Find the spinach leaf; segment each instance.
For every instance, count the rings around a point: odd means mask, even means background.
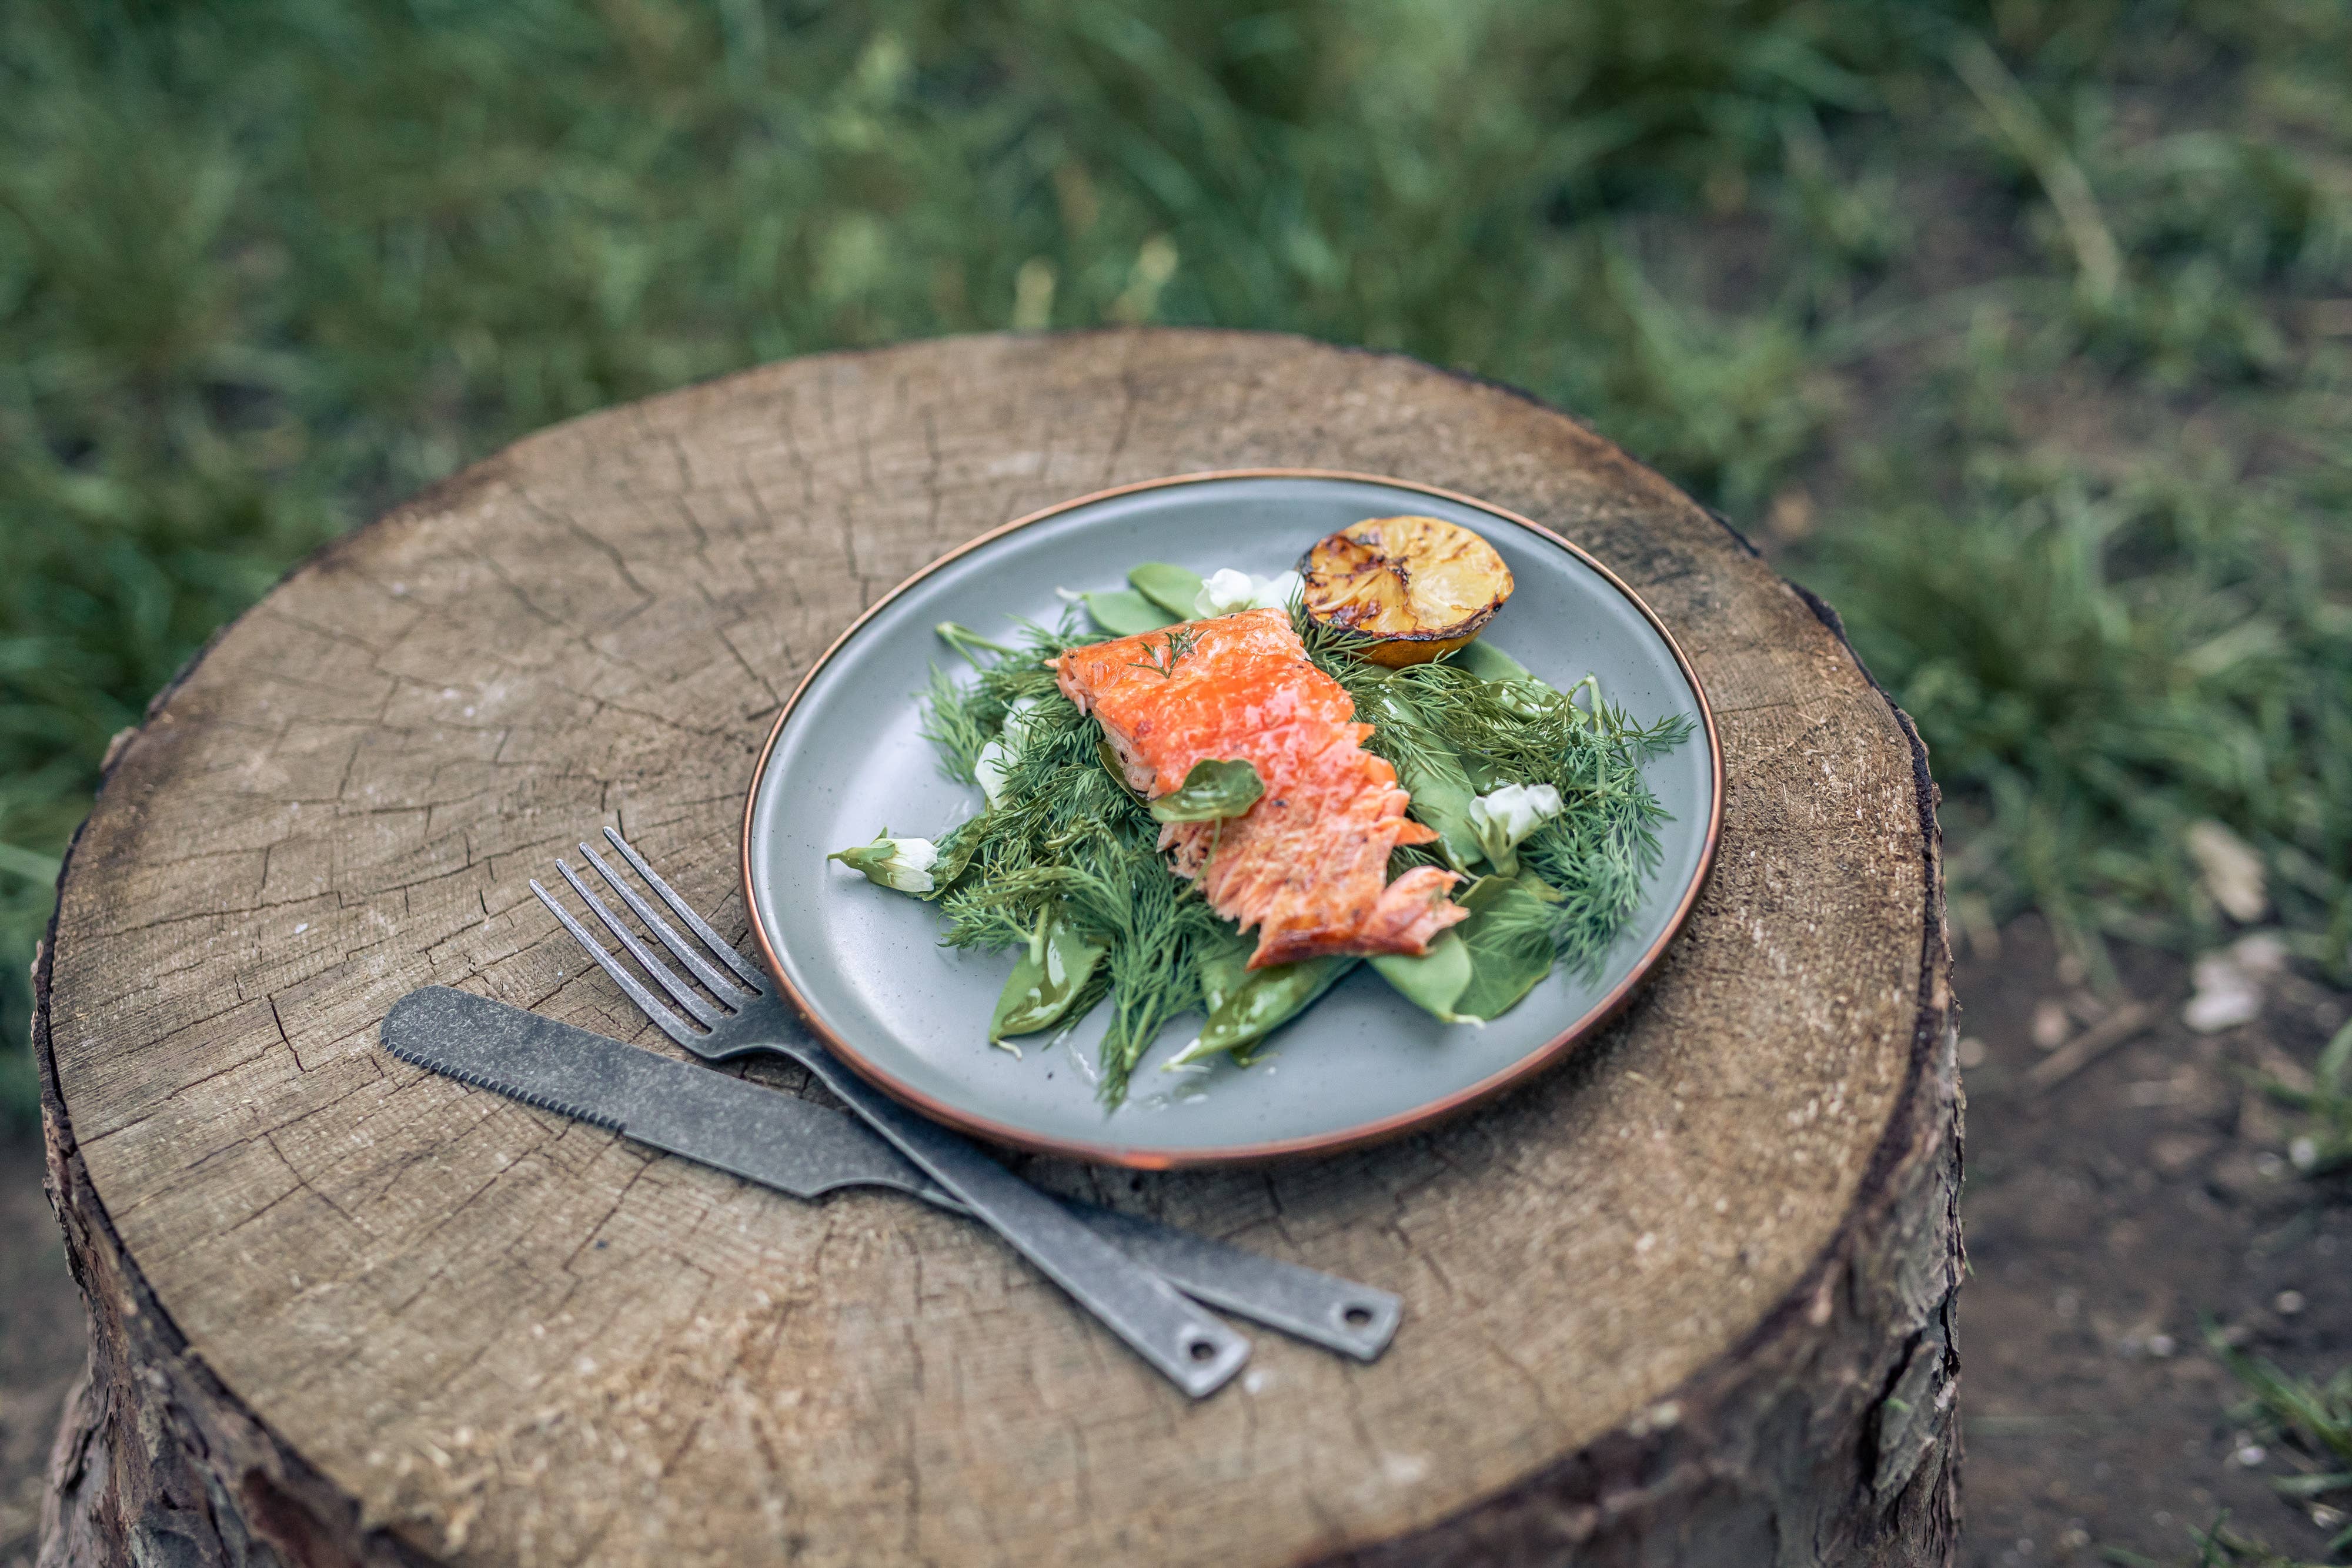
[[[1132,590],[1180,620],[1195,619],[1195,601],[1204,584],[1201,575],[1181,567],[1160,562],[1146,562],[1136,567],[1127,576]]]
[[[1509,1009],[1549,974],[1556,958],[1551,936],[1552,906],[1559,895],[1538,878],[1483,877],[1455,901],[1472,911],[1471,917],[1454,928],[1471,957],[1472,976],[1455,1003],[1455,1010],[1464,1016],[1490,1020]]]
[[[1149,808],[1153,818],[1161,822],[1207,821],[1243,816],[1264,795],[1264,784],[1254,765],[1244,759],[1204,760],[1194,763],[1180,788],[1153,800]]]
[[[1454,652],[1451,660],[1455,665],[1481,680],[1504,683],[1534,680],[1531,672],[1512,656],[1481,638]]]
[[[1124,591],[1089,592],[1081,596],[1089,616],[1099,629],[1116,635],[1131,635],[1157,630],[1172,623],[1176,618],[1169,615],[1158,605],[1139,593]]]

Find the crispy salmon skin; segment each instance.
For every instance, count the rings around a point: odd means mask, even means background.
[[[1150,798],[1179,789],[1195,762],[1243,758],[1256,768],[1265,792],[1244,816],[1221,822],[1169,823],[1160,839],[1177,874],[1198,879],[1213,909],[1258,936],[1251,968],[1332,955],[1423,954],[1432,939],[1468,914],[1447,898],[1456,873],[1420,866],[1388,883],[1386,863],[1396,846],[1431,841],[1436,834],[1403,815],[1411,800],[1390,763],[1362,748],[1374,727],[1356,722],[1348,692],[1311,664],[1285,612],[1261,608],[1066,650],[1054,663],[1061,692],[1099,722],[1132,787]]]

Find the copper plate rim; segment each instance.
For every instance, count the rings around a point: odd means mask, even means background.
[[[1406,479],[1344,470],[1267,467],[1194,472],[1113,486],[1046,507],[994,528],[938,558],[877,601],[828,645],[785,700],[754,763],[745,800],[739,860],[740,885],[753,936],[769,973],[806,1025],[836,1056],[874,1086],[931,1119],[997,1144],[1037,1153],[1133,1169],[1160,1170],[1240,1166],[1363,1148],[1432,1124],[1490,1099],[1553,1065],[1622,1012],[1687,924],[1714,867],[1723,820],[1724,761],[1716,719],[1703,684],[1677,639],[1642,597],[1591,553],[1537,521],[1474,496]],[[1699,863],[1665,926],[1621,981],[1564,1031],[1502,1070],[1465,1088],[1381,1121],[1327,1134],[1195,1152],[1129,1149],[1121,1145],[1045,1137],[982,1117],[903,1083],[850,1045],[785,978],[781,956],[752,894],[751,825],[760,789],[779,739],[797,704],[838,652],[886,607],[920,581],[955,560],[1023,528],[1111,497],[1184,485],[1249,478],[1309,478],[1374,483],[1456,502],[1517,524],[1573,555],[1630,601],[1665,643],[1697,703],[1710,753],[1709,809]]]

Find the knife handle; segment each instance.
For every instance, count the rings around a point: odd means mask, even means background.
[[[1250,1354],[1248,1341],[1178,1293],[1168,1281],[1102,1238],[1053,1199],[1011,1173],[962,1136],[911,1113],[860,1079],[819,1047],[779,1040],[775,1049],[800,1061],[867,1124],[1192,1398],[1205,1397],[1232,1378]]]

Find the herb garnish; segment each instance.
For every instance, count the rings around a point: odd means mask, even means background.
[[[1165,678],[1171,678],[1177,664],[1197,643],[1199,632],[1189,627],[1180,626],[1170,630],[1165,638],[1163,646],[1156,650],[1148,643],[1141,645],[1142,658],[1129,661],[1129,666],[1150,670]]]
[[[1069,1028],[1107,998],[1113,1011],[1101,1048],[1101,1097],[1118,1103],[1137,1064],[1168,1022],[1189,1010],[1212,1017],[1182,1061],[1229,1051],[1241,1061],[1359,961],[1346,956],[1245,972],[1251,941],[1210,908],[1193,883],[1172,875],[1158,842],[1163,821],[1224,821],[1252,808],[1264,783],[1246,761],[1198,763],[1181,789],[1147,803],[1129,788],[1098,727],[1060,694],[1049,662],[1066,650],[1102,640],[1067,620],[1054,629],[1025,623],[1011,644],[944,625],[940,633],[977,672],[966,679],[936,670],[923,700],[924,727],[950,776],[968,784],[990,747],[993,804],[940,838],[933,892],[947,920],[946,945],[1021,953],[990,1034]],[[1347,688],[1361,718],[1376,726],[1366,747],[1396,766],[1417,817],[1441,832],[1438,843],[1398,850],[1391,876],[1418,863],[1449,864],[1469,875],[1454,894],[1474,915],[1421,959],[1382,968],[1402,993],[1447,1019],[1489,1019],[1515,1003],[1558,963],[1596,973],[1661,858],[1656,829],[1665,815],[1640,773],[1644,762],[1687,737],[1691,723],[1679,716],[1638,725],[1588,681],[1562,694],[1494,650],[1392,670],[1358,657],[1352,638],[1293,612],[1310,660]],[[1517,875],[1491,874],[1470,805],[1501,782],[1557,789],[1562,807],[1516,845]],[[1180,625],[1149,643],[1139,664],[1168,678],[1198,641],[1194,629]]]

